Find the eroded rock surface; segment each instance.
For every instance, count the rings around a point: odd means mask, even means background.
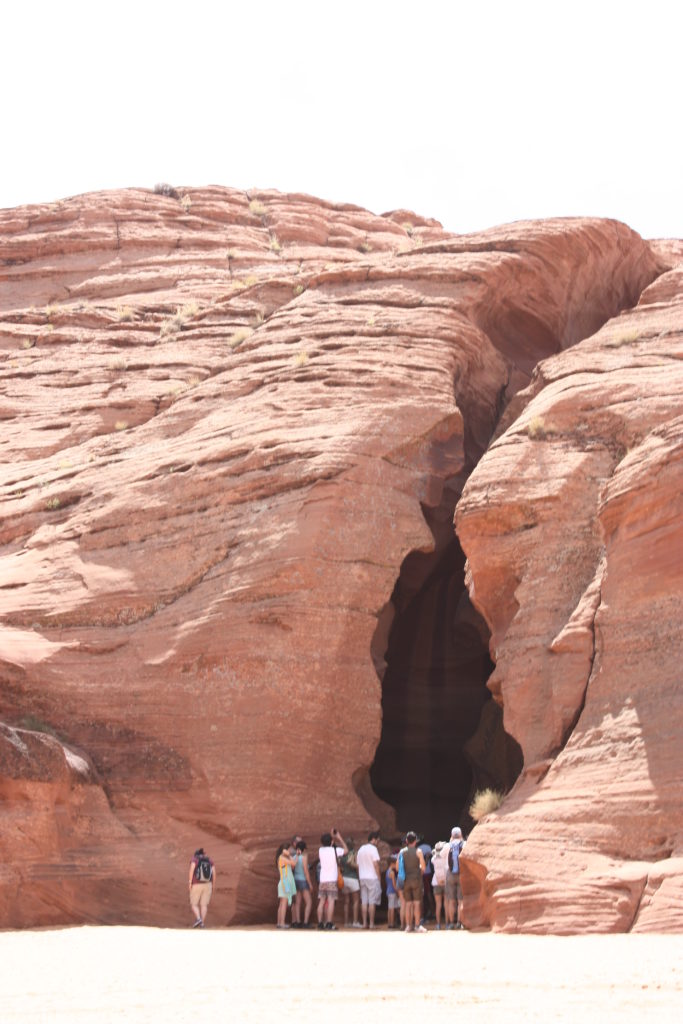
[[[406,555],[437,552],[466,476],[486,447],[505,402],[530,381],[535,363],[576,342],[635,301],[662,270],[662,259],[624,225],[601,220],[563,220],[513,225],[474,236],[447,236],[437,223],[403,212],[383,217],[306,197],[211,188],[166,197],[137,189],[0,212],[3,498],[0,532],[1,716],[7,724],[3,761],[4,905],[14,925],[90,920],[185,923],[187,858],[198,844],[210,850],[221,870],[211,914],[217,923],[265,919],[274,903],[274,845],[297,830],[313,841],[332,824],[356,833],[390,812],[371,796],[367,780],[381,733],[381,657],[375,631]],[[601,545],[594,495],[585,506],[576,498],[581,548],[562,607],[581,597],[593,608]],[[567,617],[532,625],[535,637],[558,636],[581,667],[590,661],[590,610],[577,615],[577,640],[560,636]],[[596,480],[607,480],[620,462],[590,426],[591,459],[581,449],[569,459],[575,481],[589,460]],[[93,769],[88,784],[67,776],[57,785],[45,767],[46,743],[53,760],[77,749]],[[551,714],[554,744],[570,720],[575,678],[569,670]],[[504,608],[516,606],[492,519],[486,528],[495,545],[492,579],[501,581]],[[21,822],[13,816],[18,736],[32,788],[22,795]],[[547,755],[546,719],[523,726],[535,759]],[[503,630],[476,583],[476,599],[492,623],[501,673]],[[631,432],[637,446],[665,417],[652,409]],[[88,862],[86,889],[72,887],[69,866]],[[642,359],[658,382],[659,352],[643,346]],[[40,837],[27,856],[23,838],[34,816]],[[523,435],[535,456],[550,444]],[[541,515],[530,492],[530,518]],[[617,412],[605,412],[612,431]]]
[[[496,668],[488,684],[503,707],[506,728],[523,747],[525,770],[500,810],[476,827],[468,847],[466,916],[471,925],[484,923],[503,930],[554,931],[680,930],[683,925],[683,812],[681,807],[683,704],[681,692],[683,553],[683,268],[679,263],[647,289],[635,309],[608,322],[596,335],[537,367],[530,387],[513,399],[501,426],[508,425],[471,475],[457,511],[457,530],[469,560],[470,595],[489,623]],[[672,245],[660,254],[676,255]]]

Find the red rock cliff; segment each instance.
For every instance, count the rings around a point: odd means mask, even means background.
[[[633,303],[664,268],[664,260],[624,225],[601,220],[563,220],[514,225],[475,236],[447,236],[437,224],[404,212],[382,217],[306,197],[211,188],[165,196],[133,189],[0,213],[3,460],[0,568],[3,816],[0,909],[10,926],[82,920],[183,924],[187,919],[184,887],[189,853],[203,843],[222,871],[211,914],[220,923],[263,919],[273,907],[273,847],[296,830],[312,840],[332,824],[357,832],[379,819],[391,828],[391,810],[372,793],[369,775],[381,735],[384,656],[394,605],[389,600],[406,556],[423,553],[417,588],[441,551],[464,479],[485,450],[506,402],[527,384],[534,400],[484,458],[466,493],[458,526],[470,562],[475,602],[492,628],[496,694],[528,766],[556,756],[583,700],[594,609],[603,617],[610,557],[631,560],[636,540],[620,525],[645,498],[640,483],[674,443],[661,382],[674,371],[668,331],[625,346],[639,355],[624,386],[643,416],[618,439],[629,455],[615,456],[618,412],[606,391],[591,393],[580,411],[553,392],[552,367],[581,358],[576,348],[533,372],[536,363],[578,342]],[[530,611],[524,641],[507,634],[521,601],[518,559],[540,576],[554,572],[559,593]],[[558,535],[577,536],[575,559],[549,551],[537,566],[509,537],[537,531],[555,503]],[[477,859],[468,891],[481,921],[496,925],[489,858],[507,865],[505,848],[492,845]],[[630,659],[626,622],[647,604],[647,586],[610,604]],[[557,699],[550,698],[543,661],[552,642],[565,665]],[[528,476],[523,512],[512,512],[505,483],[520,467]],[[525,462],[494,464],[512,435],[530,449]],[[512,660],[525,641],[538,661],[522,679]],[[639,699],[628,677],[614,699],[626,710]],[[502,813],[526,800],[528,769]],[[581,443],[554,455],[571,421]],[[596,375],[602,342],[582,346]],[[562,912],[553,910],[543,927],[564,926]],[[531,920],[526,911],[511,916],[521,928]],[[472,538],[491,537],[488,555]],[[642,515],[671,507],[658,499]],[[606,358],[624,358],[614,340]],[[616,339],[614,322],[597,337]]]

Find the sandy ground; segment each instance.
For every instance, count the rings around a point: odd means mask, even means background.
[[[299,1021],[389,1021],[448,1014],[475,1024],[520,1021],[527,1023],[556,1021],[651,1022],[683,1020],[683,936],[622,936],[541,937],[445,932],[409,936],[400,933],[345,931],[330,933],[245,929],[186,931],[133,928],[86,927],[60,930],[0,933],[0,1019],[3,1024],[43,1022],[154,1022],[158,1024],[192,1021]]]

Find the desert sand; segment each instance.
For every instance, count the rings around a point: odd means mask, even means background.
[[[520,936],[450,932],[409,935],[386,932],[284,932],[262,928],[192,931],[111,926],[1,933],[2,1022],[112,1022],[169,1024],[188,1021],[349,1021],[365,1015],[374,1022],[454,1013],[474,1024],[522,1020],[527,1024],[554,1021],[679,1021],[683,1007],[683,936],[646,935]]]

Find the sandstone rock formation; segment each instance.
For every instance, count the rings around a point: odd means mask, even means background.
[[[683,266],[678,265],[644,291],[637,308],[612,320],[590,339],[540,364],[529,387],[512,401],[503,421],[510,424],[480,462],[467,483],[457,514],[457,530],[469,559],[470,594],[490,626],[496,668],[488,683],[503,708],[506,727],[522,746],[525,772],[501,809],[475,829],[468,851],[466,913],[470,923],[531,931],[680,930],[683,925],[683,825],[680,742],[683,714],[680,692],[683,488]]]
[[[493,723],[502,769],[483,750],[470,778],[514,776],[515,739],[524,755],[525,773],[498,818],[473,833],[468,914],[483,925],[533,927],[532,912],[503,910],[491,863],[508,865],[505,842],[481,839],[550,784],[559,761],[538,785],[539,763],[557,756],[576,721],[590,660],[593,610],[609,626],[604,603],[613,562],[634,557],[630,507],[655,517],[672,508],[658,499],[649,508],[641,483],[676,445],[664,380],[674,374],[670,333],[618,345],[614,321],[589,342],[534,367],[593,333],[646,292],[634,317],[675,315],[670,250],[656,252],[622,224],[596,219],[515,224],[473,236],[448,236],[437,223],[402,211],[382,217],[306,197],[212,188],[162,195],[139,189],[85,196],[52,205],[0,212],[0,330],[3,464],[0,569],[0,716],[2,720],[3,866],[0,908],[13,926],[81,920],[183,924],[188,856],[201,843],[221,865],[212,915],[216,923],[267,920],[274,898],[272,854],[277,843],[297,830],[312,841],[332,823],[354,833],[379,820],[389,835],[394,827],[387,773],[393,763],[406,815],[466,762],[461,748],[487,704],[488,628],[466,597],[452,519],[464,482],[486,449],[504,407],[521,417],[495,444],[471,478],[457,526],[470,562],[473,600],[491,629],[496,691],[512,741]],[[517,635],[512,617],[527,608],[517,575],[528,563],[542,582],[554,571],[552,599],[528,608],[527,633]],[[605,377],[574,408],[561,383],[585,359]],[[640,912],[643,928],[665,922],[676,892],[675,873]],[[628,411],[615,406],[606,377],[611,358],[621,362]],[[622,596],[625,617],[646,612],[649,583]],[[552,511],[576,555],[553,552]],[[518,470],[530,474],[522,504],[505,486]],[[459,730],[455,761],[444,750],[444,717]],[[631,655],[624,631],[624,649],[610,648],[614,681]],[[402,764],[419,766],[426,788],[413,794]],[[557,683],[547,683],[547,643],[563,666]],[[525,538],[541,530],[549,554],[526,553]],[[565,928],[567,917],[554,904],[540,928]],[[663,768],[643,800],[666,801]],[[528,677],[514,663],[527,645],[536,658]],[[614,703],[641,700],[629,676]],[[396,665],[416,665],[398,692]],[[443,651],[437,669],[424,662],[430,648]],[[571,426],[579,440],[554,452]],[[381,679],[388,662],[383,731]],[[440,822],[442,794],[427,819]],[[599,925],[623,927],[624,913]],[[638,894],[642,872],[625,886]],[[624,367],[625,345],[638,359]],[[603,890],[617,877],[605,867]],[[462,643],[447,638],[452,621]],[[547,842],[565,848],[554,829]]]

